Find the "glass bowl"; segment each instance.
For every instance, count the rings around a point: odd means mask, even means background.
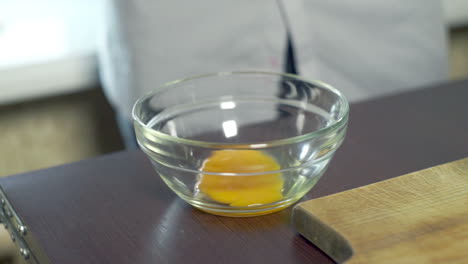
[[[133,109],[134,126],[138,143],[149,158],[160,177],[178,196],[193,206],[208,213],[226,216],[254,216],[276,212],[294,203],[302,197],[315,185],[326,169],[335,152],[344,139],[347,125],[349,108],[346,99],[339,91],[320,81],[307,81],[296,75],[262,72],[223,72],[192,77],[168,83],[137,100]]]

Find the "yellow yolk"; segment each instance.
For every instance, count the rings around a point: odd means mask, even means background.
[[[227,204],[234,207],[240,207],[272,203],[282,199],[283,180],[280,173],[268,174],[241,176],[225,176],[205,174],[201,176],[198,185],[199,190],[210,197],[214,201]],[[259,151],[253,150],[221,150],[215,152],[205,160],[202,171],[220,173],[220,172],[241,173],[253,173],[279,170],[280,166],[273,158]]]

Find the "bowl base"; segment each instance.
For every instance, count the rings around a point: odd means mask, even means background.
[[[230,209],[223,209],[207,207],[197,204],[190,204],[200,210],[207,213],[215,215],[230,217],[251,217],[265,215],[277,212],[282,210],[288,207],[297,201],[298,199],[290,201],[263,207],[256,207],[251,209],[231,207]]]

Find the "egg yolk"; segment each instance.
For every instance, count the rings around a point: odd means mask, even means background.
[[[205,174],[201,175],[198,184],[199,190],[215,201],[235,207],[241,207],[266,204],[278,201],[283,198],[282,191],[284,181],[280,173],[274,173],[272,174],[249,175],[243,176],[225,176]],[[220,172],[241,173],[254,173],[279,170],[280,166],[272,157],[259,151],[253,150],[222,150],[214,152],[205,161],[201,170],[207,172],[222,173]]]

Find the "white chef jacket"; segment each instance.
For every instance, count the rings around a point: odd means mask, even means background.
[[[298,73],[307,79],[324,81],[342,91],[349,100],[353,102],[415,88],[446,79],[448,70],[446,39],[440,0],[297,0],[244,0],[230,1],[208,0],[189,1],[171,0],[109,0],[106,10],[105,23],[101,33],[99,56],[101,76],[105,92],[116,111],[130,120],[131,109],[137,98],[162,84],[179,78],[211,72],[245,70],[255,70],[281,72],[284,68],[287,29],[293,42]]]

